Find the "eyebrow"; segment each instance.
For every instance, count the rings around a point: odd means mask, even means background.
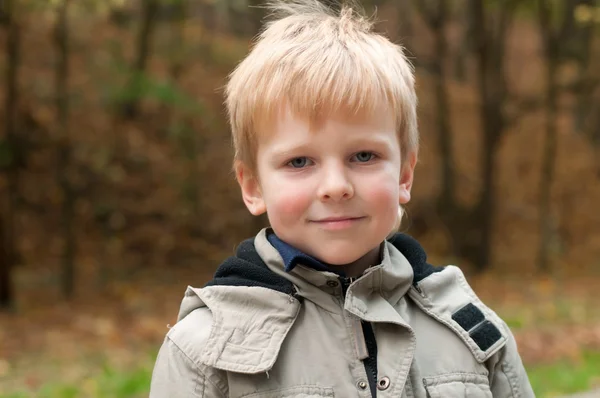
[[[293,156],[303,152],[308,152],[314,149],[314,141],[311,140],[307,142],[301,142],[289,144],[282,144],[271,149],[271,155],[278,158],[293,157]],[[349,138],[349,141],[346,141],[348,146],[356,147],[361,146],[374,146],[379,148],[384,147],[389,148],[391,143],[389,139],[378,137],[374,135],[368,135],[355,138]]]
[[[354,140],[352,140],[351,145],[365,145],[367,146],[372,145],[385,146],[389,146],[390,142],[387,138],[381,138],[374,136],[366,136],[368,137],[363,137],[357,138]]]
[[[279,159],[280,158],[282,159],[299,155],[303,152],[306,152],[312,149],[313,145],[310,143],[303,143],[298,145],[283,145],[277,146],[273,148],[269,151],[271,157]]]

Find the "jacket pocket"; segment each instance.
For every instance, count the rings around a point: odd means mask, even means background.
[[[286,388],[255,393],[248,395],[244,395],[243,398],[331,398],[335,397],[333,389],[315,386],[297,386]]]
[[[446,374],[433,377],[424,378],[423,382],[428,398],[448,398],[446,397],[459,398],[465,397],[474,398],[493,398],[489,385],[488,377],[485,375],[470,373],[455,373],[451,374]]]

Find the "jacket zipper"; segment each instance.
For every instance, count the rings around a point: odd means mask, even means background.
[[[353,278],[340,276],[340,281],[342,289],[342,299],[344,299],[345,301],[346,294],[350,284],[357,278]]]
[[[426,296],[424,292],[422,290],[418,285],[419,284],[415,283],[414,282],[413,287],[421,296],[421,297],[425,298]]]
[[[431,398],[431,394],[430,394],[426,380],[427,379],[422,379],[423,385],[425,389],[426,393],[426,398]]]
[[[368,357],[363,360],[363,363],[367,376],[372,397],[376,397],[377,387],[377,345],[373,329],[371,323],[365,321],[361,321],[362,328],[368,353]],[[342,297],[344,303],[347,291],[349,286],[356,278],[340,277],[340,279],[342,290]]]

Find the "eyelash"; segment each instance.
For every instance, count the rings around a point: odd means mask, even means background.
[[[313,163],[308,157],[302,156],[301,157],[297,157],[293,158],[285,163],[285,166],[295,169],[302,169],[309,165]],[[368,160],[363,162],[359,161],[356,163],[368,163],[380,157],[375,152],[371,151],[359,151],[351,156],[351,159],[355,158],[358,155],[367,153],[371,155],[371,158]],[[300,167],[294,167],[292,164],[293,160],[294,161],[299,159],[306,159],[307,162],[311,162],[310,164],[306,165],[306,164]]]

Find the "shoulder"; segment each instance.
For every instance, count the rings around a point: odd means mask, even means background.
[[[261,287],[231,286],[211,286],[200,289],[188,288],[180,313],[180,320],[169,332],[167,337],[175,344],[195,363],[208,368],[250,374],[264,372],[272,367],[278,355],[282,343],[295,321],[301,305],[298,300],[287,294]]]
[[[450,265],[445,267],[434,267],[427,262],[427,256],[422,246],[413,238],[404,234],[396,234],[388,240],[409,262],[413,271],[413,283],[414,289],[410,289],[408,294],[421,310],[450,329],[463,340],[478,361],[482,364],[503,348],[510,336],[510,332],[498,315],[483,303],[477,296],[467,282],[463,273],[458,267]]]
[[[414,284],[416,289],[409,291],[410,298],[426,313],[452,330],[468,347],[478,362],[482,363],[488,360],[495,354],[502,350],[511,336],[508,328],[498,315],[481,301],[467,282],[463,273],[458,267],[450,265],[431,273]]]
[[[443,271],[432,274],[422,280],[419,284],[422,294],[414,293],[411,296],[422,309],[455,332],[469,348],[477,361],[485,365],[489,372],[490,386],[494,396],[512,396],[535,397],[521,359],[515,339],[506,323],[491,309],[482,302],[467,282],[465,276],[459,268],[454,266],[447,266]]]
[[[179,321],[171,328],[167,334],[167,339],[171,341],[177,347],[196,364],[202,364],[202,348],[209,339],[211,332],[213,321],[213,317],[208,307],[203,307],[192,310],[189,314]]]
[[[159,351],[153,371],[150,389],[150,398],[177,397],[226,397],[228,389],[226,375],[218,370],[204,365],[200,360],[198,347],[202,346],[206,340],[206,332],[209,328],[197,327],[199,321],[210,320],[210,313],[205,309],[196,309],[185,318],[170,329]]]

